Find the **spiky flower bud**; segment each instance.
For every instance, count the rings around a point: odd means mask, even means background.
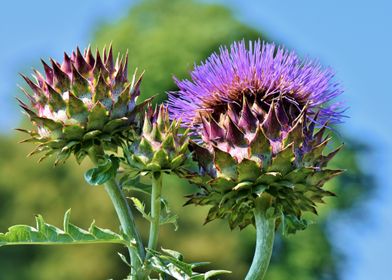
[[[136,138],[125,152],[127,162],[129,166],[139,172],[154,172],[158,171],[175,172],[181,172],[185,164],[192,158],[188,148],[189,141],[188,132],[186,131],[180,135],[179,131],[180,127],[180,120],[170,121],[167,106],[161,105],[153,110],[150,106],[146,113],[144,119],[142,131],[139,137]]]
[[[203,64],[197,67],[191,74],[193,81],[176,81],[181,91],[170,94],[171,114],[172,118],[183,118],[188,126],[192,128],[197,140],[191,145],[200,168],[199,176],[190,176],[190,180],[200,185],[200,191],[190,196],[188,203],[212,206],[207,217],[206,222],[219,218],[227,218],[231,228],[239,227],[243,228],[254,222],[253,212],[255,200],[260,197],[269,200],[271,215],[275,215],[286,227],[286,231],[292,232],[305,226],[302,216],[303,211],[310,211],[317,214],[316,203],[323,202],[323,197],[334,194],[321,188],[325,182],[342,171],[325,169],[328,162],[338,150],[325,154],[325,149],[330,139],[323,136],[328,120],[336,122],[340,120],[341,113],[336,105],[328,102],[341,92],[336,84],[330,83],[333,76],[331,70],[324,70],[313,62],[301,62],[295,54],[287,52],[270,44],[262,44],[258,41],[246,48],[244,42],[232,44],[230,51],[223,47],[219,55],[214,54]]]
[[[35,70],[34,81],[23,75],[22,76],[33,91],[29,92],[21,88],[30,102],[30,106],[19,99],[20,105],[30,118],[34,127],[31,131],[19,129],[32,137],[25,140],[39,144],[31,154],[45,152],[40,161],[53,154],[57,155],[55,164],[63,162],[73,153],[79,163],[92,145],[100,145],[105,149],[116,150],[119,145],[128,138],[132,131],[133,127],[139,120],[138,112],[143,110],[145,103],[136,105],[136,101],[140,93],[141,75],[138,79],[135,73],[131,82],[128,81],[127,65],[128,55],[120,56],[114,61],[111,46],[109,51],[103,50],[103,59],[97,49],[95,57],[89,48],[82,53],[78,47],[70,56],[64,53],[64,61],[60,64],[51,58],[51,67],[42,60],[45,76]]]

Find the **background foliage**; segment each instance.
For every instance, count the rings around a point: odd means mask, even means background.
[[[158,101],[165,99],[165,91],[175,89],[171,74],[181,78],[186,77],[194,62],[198,63],[221,45],[240,39],[266,38],[264,34],[236,21],[228,10],[220,6],[175,0],[150,0],[133,7],[127,15],[116,23],[98,27],[92,47],[101,47],[111,41],[117,51],[130,50],[130,73],[136,66],[146,71],[142,89],[142,99],[159,93]],[[117,229],[118,225],[110,202],[102,188],[88,186],[83,180],[83,171],[89,167],[87,160],[80,167],[70,162],[55,169],[50,161],[37,165],[34,159],[26,159],[25,155],[32,149],[28,145],[15,144],[20,138],[1,136],[0,144],[0,231],[4,231],[12,224],[34,224],[34,214],[43,214],[47,221],[60,226],[65,209],[72,208],[73,223],[87,228],[93,217],[101,227]],[[340,212],[350,215],[366,194],[371,180],[359,167],[357,159],[364,148],[346,139],[346,148],[333,163],[348,170],[344,175],[331,182],[328,187],[338,192],[338,198],[332,198],[321,209],[319,217],[311,217],[317,222],[306,231],[287,237],[278,237],[267,279],[279,280],[296,279],[339,279],[339,269],[343,257],[335,250],[329,237],[329,231],[334,225],[331,215]],[[253,256],[254,230],[250,227],[243,231],[230,231],[225,222],[214,222],[205,226],[201,226],[208,209],[199,207],[189,206],[182,208],[185,194],[190,192],[192,187],[185,182],[173,177],[164,177],[164,192],[174,212],[180,213],[179,230],[174,233],[172,225],[165,226],[160,237],[164,242],[164,247],[181,251],[189,261],[212,261],[209,268],[233,270],[233,274],[221,278],[227,279],[242,279]],[[119,245],[92,245],[88,246],[52,247],[5,247],[0,249],[0,279],[57,279],[122,279],[126,274],[126,268],[116,255],[116,251],[124,251]],[[146,239],[147,224],[140,218],[138,222]]]

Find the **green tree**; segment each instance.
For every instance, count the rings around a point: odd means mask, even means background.
[[[130,71],[136,67],[141,71],[145,70],[145,80],[142,86],[142,99],[158,94],[157,102],[167,97],[164,92],[175,88],[172,75],[183,79],[192,67],[194,62],[198,62],[205,58],[213,51],[217,51],[219,46],[223,44],[228,44],[235,40],[260,38],[261,33],[235,20],[229,11],[221,6],[197,3],[192,1],[174,0],[169,1],[155,0],[147,0],[132,8],[127,16],[123,18],[118,22],[100,27],[97,32],[95,38],[96,45],[100,48],[112,41],[115,50],[122,51],[129,50],[129,59]]]

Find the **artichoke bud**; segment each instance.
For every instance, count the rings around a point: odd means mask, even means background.
[[[219,218],[227,219],[231,228],[239,227],[241,229],[254,222],[253,216],[254,202],[256,198],[264,196],[269,198],[274,215],[278,216],[278,221],[292,227],[289,232],[303,228],[302,214],[306,211],[317,213],[316,203],[322,203],[324,197],[334,195],[322,188],[325,182],[338,174],[342,171],[324,168],[340,148],[330,153],[325,152],[330,138],[325,138],[324,133],[327,123],[320,129],[315,129],[314,120],[310,121],[306,114],[306,104],[301,110],[290,108],[290,104],[283,104],[278,100],[272,100],[269,107],[264,106],[248,97],[244,97],[242,104],[235,103],[228,105],[226,110],[222,110],[218,113],[210,113],[200,116],[202,125],[199,129],[203,140],[203,144],[192,142],[190,147],[194,152],[194,158],[199,163],[200,172],[189,180],[203,186],[199,192],[190,196],[187,204],[208,205],[212,206],[207,217],[206,222]],[[285,222],[285,219],[298,222]]]
[[[180,133],[180,120],[170,121],[166,105],[160,105],[153,110],[150,106],[146,112],[143,121],[142,131],[139,136],[135,138],[125,151],[125,155],[127,163],[132,169],[142,173],[155,172],[161,171],[178,173],[182,171],[187,163],[191,160],[191,154],[188,148],[189,141],[188,132]]]
[[[93,145],[100,145],[105,149],[114,150],[132,135],[134,129],[140,121],[139,113],[144,110],[147,101],[136,106],[136,101],[139,95],[142,76],[137,77],[135,72],[132,81],[128,81],[127,65],[128,53],[123,57],[119,55],[114,62],[111,46],[108,51],[103,50],[103,59],[97,49],[95,57],[89,47],[82,55],[78,47],[70,56],[65,53],[63,62],[61,64],[51,58],[51,66],[42,60],[45,75],[36,71],[32,79],[22,75],[32,92],[22,89],[30,104],[19,100],[20,105],[30,119],[34,128],[30,131],[19,129],[29,134],[31,138],[24,140],[39,144],[31,154],[45,152],[40,161],[51,155],[56,154],[56,164],[64,162],[72,153],[80,163]]]

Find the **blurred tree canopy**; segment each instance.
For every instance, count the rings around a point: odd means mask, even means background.
[[[130,72],[137,67],[140,71],[145,70],[145,80],[142,85],[142,99],[158,94],[157,102],[166,97],[164,92],[174,88],[173,75],[179,78],[185,77],[195,62],[198,62],[207,57],[212,51],[216,51],[220,45],[243,39],[249,40],[260,37],[260,33],[253,29],[236,21],[228,10],[221,6],[196,3],[192,1],[174,0],[167,1],[159,0],[147,0],[132,8],[127,16],[123,18],[117,23],[99,27],[95,41],[100,49],[112,41],[114,49],[123,52],[129,49],[129,58]]]
[[[135,67],[146,71],[142,88],[142,99],[158,94],[158,100],[164,100],[166,91],[176,89],[171,75],[181,78],[187,77],[194,63],[198,63],[223,44],[228,44],[235,40],[265,38],[263,34],[235,20],[230,12],[222,6],[177,0],[146,0],[133,7],[125,17],[114,23],[98,27],[92,47],[101,46],[112,42],[116,51],[129,50],[130,74]],[[32,224],[34,214],[42,214],[51,224],[60,225],[63,214],[69,208],[73,209],[72,219],[77,224],[87,227],[94,218],[99,226],[115,229],[119,226],[110,202],[102,188],[88,186],[83,180],[83,171],[89,167],[87,160],[80,167],[70,162],[55,169],[50,161],[37,165],[34,159],[24,159],[32,146],[16,144],[20,137],[4,137],[0,138],[0,229],[3,233],[8,226],[21,223]],[[284,237],[279,236],[276,242],[272,262],[266,279],[276,280],[299,279],[338,279],[341,259],[328,238],[327,225],[333,227],[333,221],[327,220],[331,212],[348,212],[361,200],[362,194],[368,192],[369,178],[360,168],[357,162],[358,154],[364,149],[346,140],[347,145],[342,153],[335,159],[334,164],[349,171],[326,186],[338,193],[338,198],[332,198],[321,208],[319,217],[311,217],[317,222],[308,229],[294,236]],[[178,232],[168,225],[163,228],[160,239],[165,247],[183,252],[187,260],[194,261],[212,261],[209,268],[233,270],[233,274],[222,277],[226,279],[242,279],[252,259],[255,234],[253,228],[249,227],[243,231],[230,231],[226,223],[221,221],[202,226],[208,208],[189,206],[183,208],[184,195],[192,191],[192,186],[174,177],[166,176],[164,194],[169,201],[173,210],[180,215]],[[51,247],[10,247],[0,248],[0,280],[27,279],[49,280],[54,279],[122,279],[126,274],[126,267],[116,255],[116,251],[124,251],[121,247],[110,245]],[[142,233],[146,239],[147,229],[144,220],[138,219],[138,225],[142,227]]]

